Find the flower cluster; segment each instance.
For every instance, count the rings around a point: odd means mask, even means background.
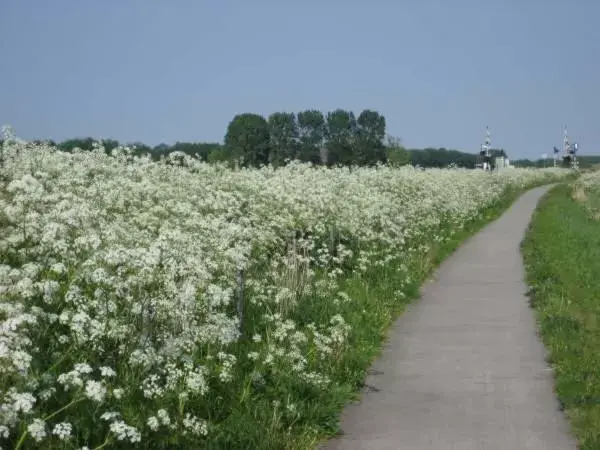
[[[597,201],[600,197],[600,172],[593,170],[595,171],[586,172],[579,176],[572,185],[572,196],[574,200],[582,204],[586,209],[591,217],[595,220],[600,220],[600,202]]]
[[[295,376],[312,389],[325,389],[330,381],[322,369],[324,361],[339,358],[352,327],[339,312],[352,298],[340,289],[340,279],[395,262],[407,261],[443,241],[501,199],[507,190],[558,179],[564,172],[558,169],[538,170],[515,169],[496,174],[457,169],[422,170],[414,168],[317,168],[295,163],[276,171],[271,168],[233,171],[182,154],[158,163],[147,157],[134,157],[128,148],[118,148],[109,156],[99,144],[94,151],[66,153],[46,145],[9,140],[3,145],[0,187],[0,448],[9,443],[16,448],[63,448],[67,440],[73,448],[94,448],[121,441],[133,448],[145,439],[195,448],[210,437],[212,424],[205,414],[212,391],[235,382],[239,365],[251,366],[257,383],[271,372]],[[304,298],[313,294],[328,302],[328,315],[318,323],[298,324],[291,318]],[[242,329],[235,306],[242,296],[255,321],[242,353],[238,344]]]

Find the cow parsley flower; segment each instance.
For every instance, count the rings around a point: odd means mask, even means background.
[[[72,430],[72,426],[71,424],[66,422],[62,422],[55,425],[55,426],[52,433],[62,440],[66,440],[71,437]]]
[[[92,380],[88,380],[85,387],[85,395],[90,399],[97,402],[102,402],[104,399],[107,391],[105,387],[99,382]]]
[[[35,418],[32,423],[28,425],[27,429],[29,433],[36,442],[39,442],[44,439],[47,435],[45,428],[46,424],[42,419]]]

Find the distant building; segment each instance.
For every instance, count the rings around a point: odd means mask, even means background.
[[[495,158],[494,167],[499,170],[510,167],[509,159],[503,156],[500,156]]]
[[[510,161],[503,149],[492,149],[491,152],[494,163],[494,169],[501,170],[510,167]]]

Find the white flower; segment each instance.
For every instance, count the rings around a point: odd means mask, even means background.
[[[47,436],[45,429],[45,423],[43,420],[35,418],[32,423],[28,425],[27,429],[29,433],[36,442],[40,442],[43,438]]]
[[[101,373],[102,377],[108,378],[116,376],[116,372],[111,368],[105,366],[100,368]]]
[[[44,401],[46,401],[56,392],[56,388],[52,387],[42,391],[39,393],[39,397]]]
[[[92,380],[88,380],[85,387],[85,394],[88,398],[97,402],[102,402],[104,399],[107,391],[105,387],[99,382]]]
[[[58,383],[63,385],[65,389],[72,387],[78,387],[83,385],[83,381],[80,376],[80,373],[74,370],[67,373],[60,374],[57,379]]]
[[[32,394],[28,393],[14,393],[9,396],[13,401],[13,408],[15,412],[20,412],[27,413],[31,411],[36,401],[36,399]]]
[[[204,373],[204,369],[200,368],[195,371],[188,373],[186,380],[186,384],[188,388],[191,392],[197,392],[203,395],[208,391],[208,385]]]
[[[185,429],[184,434],[188,431],[195,435],[202,435],[204,436],[208,434],[208,429],[206,421],[203,420],[191,415],[187,412],[183,422],[183,424]]]
[[[158,418],[154,416],[148,417],[147,424],[152,431],[157,431],[160,425]]]
[[[158,417],[163,425],[167,426],[170,425],[171,421],[169,416],[166,410],[164,409],[159,409],[157,412]]]
[[[24,351],[18,350],[13,352],[12,353],[11,357],[14,367],[19,371],[25,371],[29,368],[31,363],[32,357],[29,353]]]
[[[60,263],[56,263],[51,266],[51,271],[56,273],[59,274],[63,274],[67,270],[64,264],[59,262]]]
[[[110,421],[120,416],[120,413],[113,411],[107,411],[100,416],[101,420]]]
[[[121,399],[124,393],[124,390],[121,388],[117,388],[113,390],[113,395],[117,400]]]
[[[71,437],[72,427],[71,423],[63,422],[55,425],[55,426],[52,433],[62,440],[65,440]]]
[[[117,440],[123,441],[124,440],[134,443],[141,441],[141,435],[135,427],[132,427],[126,424],[122,421],[116,421],[110,424],[110,431],[116,435]]]
[[[77,363],[79,364],[75,364],[74,369],[77,373],[82,374],[88,374],[93,372],[93,370],[89,364],[85,363]]]

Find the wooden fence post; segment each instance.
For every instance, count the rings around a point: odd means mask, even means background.
[[[241,334],[243,327],[244,311],[244,273],[242,269],[238,269],[237,274],[237,289],[238,293],[237,302],[237,312],[239,320],[239,330]]]

